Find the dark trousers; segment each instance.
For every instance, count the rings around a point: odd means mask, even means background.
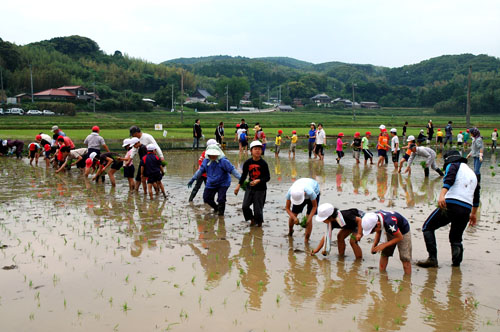
[[[248,188],[245,193],[242,205],[243,214],[246,221],[253,219],[257,224],[263,224],[263,210],[266,198],[266,190],[252,190]],[[250,206],[254,205],[253,206],[253,213]]]
[[[189,201],[192,201],[196,196],[203,183],[206,183],[207,178],[203,176],[200,176],[196,181],[189,198]]]
[[[308,142],[308,150],[309,158],[313,157],[312,156],[312,154],[314,150],[314,142]]]
[[[193,144],[192,148],[195,149],[195,148],[198,149],[199,147],[199,142],[200,138],[198,137],[193,137]]]
[[[437,229],[451,223],[449,235],[449,240],[450,244],[462,244],[462,235],[468,224],[471,211],[470,209],[457,204],[447,203],[447,209],[443,210],[439,208],[435,209],[425,222],[422,228],[422,232],[429,232],[433,233]]]
[[[227,186],[222,186],[224,187],[212,188],[207,188],[206,186],[203,194],[203,198],[204,202],[205,203],[211,206],[213,208],[217,210],[218,206],[215,202],[215,197],[216,193],[218,195],[217,202],[219,204],[225,204],[226,200],[226,193],[229,187]]]
[[[445,136],[444,142],[443,146],[444,145],[445,147],[448,142],[450,143],[450,148],[452,145],[453,137],[451,136]]]

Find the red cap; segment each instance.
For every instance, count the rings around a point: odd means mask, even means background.
[[[343,136],[345,135],[341,132],[337,135],[339,136]]]
[[[497,128],[495,128],[494,131],[497,131]]]
[[[294,130],[293,129],[292,134],[296,134],[296,131]]]
[[[469,129],[467,129],[466,132],[469,132]]]
[[[85,163],[87,168],[90,168],[91,167],[93,163],[92,159],[88,158],[87,159]]]
[[[439,129],[438,127],[438,131],[441,131],[440,127]]]
[[[282,134],[284,132],[281,130],[282,129],[278,130],[278,134]]]
[[[57,140],[64,140],[64,137],[62,136],[58,136]]]
[[[37,141],[42,139],[41,135],[36,135],[35,139],[37,140]]]
[[[461,131],[458,133],[462,133],[462,131]]]
[[[51,150],[51,148],[49,144],[45,144],[44,148],[46,152]]]
[[[371,133],[372,132],[368,131],[364,134],[367,135],[371,135]]]
[[[236,128],[240,128],[240,124],[238,124],[237,123]]]
[[[97,126],[93,126],[92,129],[93,132],[99,132],[100,130],[101,129]]]
[[[356,137],[360,136],[360,132],[357,132],[353,135]]]

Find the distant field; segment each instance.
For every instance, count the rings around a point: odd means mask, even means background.
[[[155,123],[161,123],[168,132],[167,139],[188,139],[192,137],[192,125],[196,118],[200,118],[205,136],[211,138],[218,123],[224,120],[227,135],[234,136],[234,127],[244,117],[251,128],[256,122],[260,122],[269,137],[274,137],[278,129],[282,129],[285,135],[290,135],[292,130],[297,130],[299,136],[305,136],[309,129],[309,122],[323,123],[327,136],[334,136],[341,131],[347,136],[352,136],[357,131],[363,133],[369,130],[375,134],[379,125],[383,123],[389,128],[396,127],[400,132],[404,122],[409,121],[409,134],[418,134],[419,130],[424,128],[428,120],[432,119],[436,128],[443,128],[450,119],[454,122],[454,129],[459,130],[465,128],[465,116],[437,115],[430,109],[394,109],[372,110],[356,110],[356,121],[353,121],[352,110],[337,110],[325,109],[301,110],[288,113],[276,112],[269,113],[211,114],[196,113],[189,109],[184,112],[184,122],[180,122],[181,114],[167,111],[158,111],[143,113],[79,113],[75,116],[0,116],[0,137],[27,140],[33,139],[34,135],[42,131],[49,133],[52,126],[56,124],[71,137],[76,140],[83,140],[88,134],[92,125],[100,125],[104,138],[113,139],[122,139],[128,136],[128,128],[135,124],[158,139],[163,140],[162,132],[153,130]],[[491,129],[500,125],[500,117],[493,115],[471,116],[471,124],[482,129],[485,138],[489,138]]]

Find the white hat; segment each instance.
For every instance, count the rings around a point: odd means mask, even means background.
[[[206,151],[206,155],[211,156],[220,156],[221,154],[221,152],[220,147],[219,149],[217,145],[212,145],[208,147],[207,147]]]
[[[209,139],[206,144],[207,146],[207,147],[212,145],[216,145],[218,144],[216,140],[214,139]]]
[[[310,125],[312,125],[316,126],[317,125],[313,122],[311,122]]]
[[[422,129],[419,131],[422,133],[425,131]]]
[[[315,216],[315,220],[318,222],[322,222],[327,219],[333,214],[334,210],[334,208],[332,204],[328,203],[324,203],[319,206],[317,211],[318,211],[317,215]]]
[[[261,147],[263,146],[261,142],[258,140],[254,141],[250,144],[250,150],[252,150],[252,148],[257,146]]]
[[[432,120],[429,120],[429,122],[432,122]]]
[[[54,125],[52,128],[52,132],[53,132],[59,129],[57,125]]]
[[[130,145],[130,139],[127,138],[123,140],[123,142],[122,147],[126,147]]]
[[[414,141],[415,139],[416,138],[412,135],[410,135],[409,137],[408,135],[407,142]]]
[[[395,128],[393,128],[389,131],[392,133],[397,133],[397,129]]]
[[[386,129],[385,125],[381,124],[379,127],[380,130]]]
[[[363,216],[362,221],[363,235],[366,236],[370,234],[376,225],[379,220],[379,216],[375,213],[367,213]]]
[[[147,151],[152,151],[156,150],[157,147],[156,144],[151,144],[153,143],[149,144],[148,144],[146,148],[147,148]]]
[[[290,200],[293,205],[300,205],[304,202],[305,198],[304,186],[300,186],[292,185],[291,190]]]
[[[7,142],[8,144],[7,140],[3,140],[2,143],[3,146],[7,146]]]
[[[90,152],[89,158],[92,160],[94,160],[95,156],[96,158],[97,153],[96,152],[92,152],[91,154]]]
[[[141,141],[140,140],[140,139],[136,137],[131,137],[133,138],[129,139],[129,146],[132,146]]]

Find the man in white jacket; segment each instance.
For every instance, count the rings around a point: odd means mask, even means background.
[[[412,153],[408,161],[408,165],[404,173],[411,173],[411,166],[416,156],[420,156],[426,158],[425,163],[424,172],[426,177],[430,176],[429,175],[429,167],[436,171],[440,176],[444,176],[444,173],[437,167],[436,160],[436,155],[435,151],[430,148],[421,146],[416,146],[416,144],[411,144],[409,148],[412,152]]]
[[[139,138],[141,144],[145,146],[149,145],[150,144],[155,144],[156,146],[156,153],[161,160],[162,161],[164,161],[164,157],[161,149],[157,143],[156,142],[152,135],[145,133],[141,132],[140,128],[137,126],[132,126],[130,129],[130,136]],[[133,148],[132,154],[131,158],[133,158],[137,152],[137,148]]]
[[[422,229],[425,242],[429,257],[425,260],[417,262],[417,265],[425,268],[438,266],[436,238],[434,232],[439,228],[450,224],[449,237],[452,255],[452,266],[459,266],[463,258],[463,254],[462,235],[468,223],[472,226],[476,225],[477,218],[476,214],[479,206],[480,196],[480,188],[477,176],[467,165],[467,159],[463,158],[457,150],[449,150],[444,157],[445,162],[444,167],[446,174],[443,180],[443,186],[438,201],[438,208],[434,210],[424,223]]]

